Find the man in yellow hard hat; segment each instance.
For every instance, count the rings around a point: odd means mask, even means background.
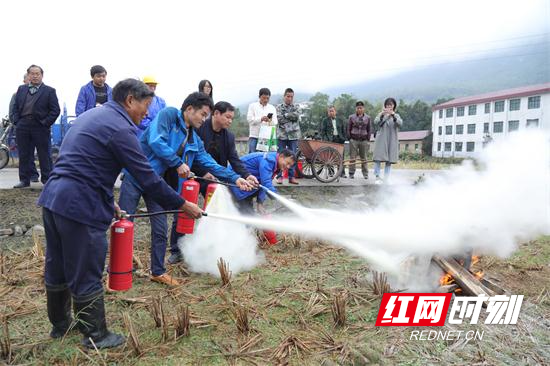
[[[166,103],[164,99],[160,97],[156,93],[148,109],[147,115],[141,122],[138,127],[138,137],[140,137],[144,130],[148,127],[151,122],[155,117],[160,110],[166,107]],[[154,76],[144,76],[143,81],[148,87],[151,91],[156,92],[156,88],[158,83]]]

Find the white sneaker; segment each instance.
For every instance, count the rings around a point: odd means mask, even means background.
[[[378,185],[383,184],[383,180],[381,178],[377,177],[375,179],[375,184]]]

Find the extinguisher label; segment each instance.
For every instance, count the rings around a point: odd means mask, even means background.
[[[187,185],[186,190],[190,191],[194,190],[194,188],[190,186],[188,186]]]
[[[115,233],[123,233],[125,232],[125,228],[115,228]]]

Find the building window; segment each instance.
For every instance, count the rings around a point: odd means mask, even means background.
[[[540,108],[540,96],[535,96],[533,97],[529,97],[528,100],[528,109],[536,109]]]
[[[414,146],[415,152],[419,152],[419,144],[415,144]]]
[[[519,120],[511,120],[509,121],[508,122],[508,132],[510,132],[517,131],[519,128]]]
[[[452,135],[452,125],[447,125],[449,126],[445,126],[445,134],[448,135]]]
[[[491,113],[490,112],[490,108],[491,104],[489,103],[485,103],[485,114]]]
[[[537,128],[539,124],[539,120],[537,119],[527,119],[526,122],[526,127],[529,128]]]
[[[503,122],[501,121],[499,122],[494,122],[493,127],[493,133],[502,133],[503,131]]]
[[[463,134],[463,129],[464,125],[456,125],[455,131],[456,129],[456,134]]]
[[[475,142],[467,142],[466,147],[466,151],[469,152],[474,152],[475,148]]]
[[[468,115],[476,115],[477,109],[477,105],[470,105],[468,111]]]
[[[449,108],[447,109],[446,110],[446,117],[453,117],[453,108]]]
[[[446,152],[447,152],[451,151],[452,145],[452,143],[450,142],[445,142],[444,148]]]
[[[476,126],[476,124],[468,124],[467,127],[467,133],[470,134],[475,134]]]
[[[442,135],[442,126],[439,126],[438,129],[438,135]]]
[[[495,113],[499,112],[503,112],[504,110],[504,101],[498,101],[494,103],[494,111]]]
[[[405,144],[404,150],[407,151],[409,150],[409,144]]]
[[[440,119],[443,118],[443,110],[441,110],[443,109],[439,110],[439,117]]]
[[[463,143],[461,142],[455,142],[455,151],[458,152],[462,152]]]
[[[457,107],[457,117],[464,116],[465,108],[463,107]]]
[[[511,99],[509,102],[509,111],[515,111],[520,110],[520,99]]]
[[[483,128],[483,132],[485,133],[489,133],[489,123],[484,123],[483,126],[484,126]]]
[[[441,151],[441,142],[438,142],[437,147],[437,151]]]

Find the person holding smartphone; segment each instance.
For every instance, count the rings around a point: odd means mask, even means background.
[[[272,124],[276,125],[278,124],[276,108],[269,103],[271,93],[268,88],[261,88],[259,91],[259,101],[250,104],[248,110],[247,117],[247,121],[249,125],[249,153],[256,152],[256,148],[258,141],[261,124]]]
[[[380,172],[381,162],[385,162],[384,175],[384,180],[388,181],[390,175],[391,165],[398,162],[399,153],[398,130],[402,125],[402,119],[396,112],[396,100],[393,98],[387,98],[384,102],[384,108],[377,116],[374,121],[375,136],[375,140],[373,158],[374,162],[375,184],[380,184],[383,182],[380,176]]]

